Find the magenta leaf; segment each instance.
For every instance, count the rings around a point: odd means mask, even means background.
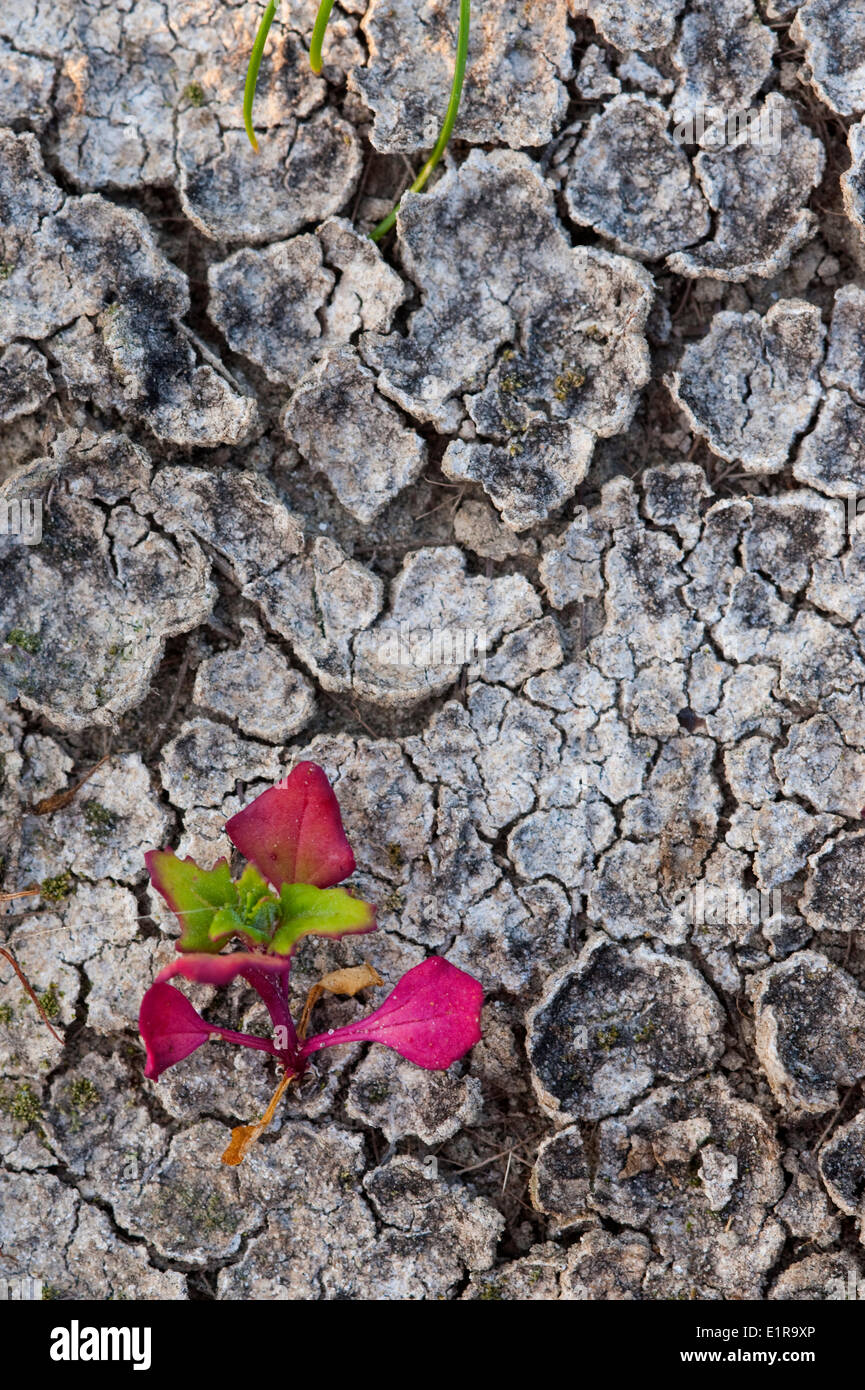
[[[213,1036],[274,1055],[281,1055],[269,1040],[207,1023],[179,990],[158,979],[144,994],[139,1015],[139,1032],[145,1044],[147,1055],[145,1076],[155,1081],[166,1070],[189,1055]]]
[[[146,1077],[157,1080],[161,1073],[189,1055],[209,1039],[212,1030],[182,993],[167,984],[155,983],[144,994],[139,1015],[139,1030],[147,1051]]]
[[[321,888],[333,887],[354,872],[355,860],[344,831],[337,799],[322,768],[312,762],[302,762],[278,785],[267,790],[226,823],[226,831],[238,850],[278,889],[284,884],[309,884]]]
[[[479,1021],[483,998],[482,987],[477,980],[440,957],[431,957],[406,973],[379,1009],[361,1021],[309,1039],[300,1052],[305,1057],[322,1048],[352,1042],[366,1041],[379,1042],[395,1050],[408,1060],[426,1069],[444,1070],[481,1039]]]

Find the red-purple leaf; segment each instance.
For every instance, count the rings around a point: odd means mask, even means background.
[[[239,951],[224,955],[213,955],[190,953],[176,958],[160,970],[156,978],[157,982],[164,982],[178,975],[197,982],[219,986],[226,986],[239,975],[249,980],[249,973],[263,972],[288,975],[291,963],[289,958]]]
[[[147,1051],[146,1077],[157,1080],[162,1072],[182,1060],[211,1038],[217,1036],[223,1040],[279,1056],[283,1056],[270,1040],[247,1034],[206,1022],[179,990],[163,982],[161,975],[144,995],[139,1014],[139,1030]],[[182,966],[189,964],[190,956],[175,963]],[[213,957],[203,956],[198,959],[212,961]]]
[[[483,998],[482,987],[478,981],[440,957],[432,957],[408,971],[378,1010],[361,1021],[312,1038],[302,1046],[302,1055],[306,1056],[322,1048],[351,1042],[372,1041],[391,1047],[408,1060],[426,1069],[444,1070],[481,1039],[479,1021]]]
[[[162,1072],[187,1056],[208,1040],[212,1030],[182,993],[169,985],[157,982],[148,989],[142,1000],[139,1016],[139,1030],[147,1051],[146,1077],[156,1080]]]
[[[300,883],[328,889],[354,873],[355,861],[343,829],[338,802],[322,768],[312,762],[302,762],[278,785],[267,790],[226,823],[226,831],[238,850],[278,889],[285,883]]]

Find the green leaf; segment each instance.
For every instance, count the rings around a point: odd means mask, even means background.
[[[213,952],[219,950],[221,942],[213,942],[209,930],[219,909],[233,906],[237,896],[227,861],[223,858],[210,870],[204,870],[189,858],[181,859],[168,849],[149,853],[146,858],[151,881],[177,916],[182,929],[177,949],[183,952]]]
[[[208,929],[209,941],[221,947],[231,937],[242,932],[244,928],[244,921],[234,907],[224,907],[217,910],[213,916]]]
[[[371,906],[342,888],[321,889],[309,884],[285,884],[281,890],[282,924],[276,929],[271,942],[271,950],[279,954],[290,954],[299,939],[308,934],[318,934],[338,937],[345,934],[368,932],[375,929],[375,912]]]

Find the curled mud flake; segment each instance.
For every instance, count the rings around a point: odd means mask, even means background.
[[[523,994],[535,982],[565,962],[571,909],[561,885],[547,880],[521,885],[517,893],[504,879],[493,891],[461,914],[461,932],[446,959],[477,977],[486,989],[504,988],[518,995]]]
[[[551,1241],[532,1247],[525,1257],[500,1264],[488,1273],[474,1273],[470,1275],[468,1286],[461,1295],[461,1301],[555,1301],[562,1297],[559,1280],[565,1270],[566,1260],[564,1252]]]
[[[358,563],[349,561],[335,543],[321,538],[313,544],[308,558],[293,562],[247,588],[248,595],[258,600],[272,625],[291,642],[299,658],[312,669],[327,689],[353,691],[366,700],[378,700],[390,705],[409,703],[449,688],[464,667],[480,661],[506,634],[541,616],[538,597],[525,579],[516,575],[493,579],[465,576],[465,559],[455,547],[426,548],[410,553],[390,587],[390,607],[384,615],[382,583]]]
[[[696,465],[685,463],[672,463],[646,469],[642,477],[645,515],[658,526],[675,529],[685,549],[691,550],[700,538],[703,525],[703,504],[714,496],[703,469]]]
[[[320,1287],[325,1299],[446,1299],[468,1272],[490,1269],[504,1221],[486,1199],[473,1196],[463,1185],[445,1183],[430,1165],[402,1155],[362,1179],[368,1198],[359,1191],[363,1172],[362,1137],[331,1126],[292,1125],[267,1151],[268,1180],[275,1197],[291,1192],[291,1203],[273,1200],[264,1234],[253,1237],[242,1258],[219,1274],[219,1297],[304,1299],[312,1287]],[[379,1222],[373,1221],[367,1198],[371,1199]]]
[[[624,635],[636,662],[642,664],[655,660],[681,660],[696,648],[703,634],[702,624],[695,622],[681,597],[683,575],[678,563],[683,554],[666,533],[649,531],[643,525],[632,525],[617,531],[614,544],[606,556],[604,606],[609,624]]]
[[[160,763],[162,783],[174,804],[182,808],[219,805],[227,794],[233,792],[239,779],[248,782],[262,780],[275,784],[283,773],[280,753],[270,746],[239,737],[226,729],[225,725],[199,717],[184,724],[177,736],[164,747]]]
[[[832,1201],[844,1214],[856,1217],[861,1241],[865,1245],[865,1145],[865,1111],[860,1111],[852,1120],[838,1128],[821,1151],[818,1160],[820,1171]]]
[[[352,673],[352,647],[356,634],[374,622],[383,605],[383,586],[380,579],[358,562],[350,560],[339,546],[329,538],[319,537],[314,540],[306,556],[287,563],[247,588],[246,595],[258,603],[270,626],[290,642],[298,658],[321,682],[325,689],[338,691],[350,689]]]
[[[277,242],[262,249],[245,248],[207,270],[210,289],[209,315],[224,334],[233,351],[242,352],[262,368],[272,382],[294,384],[321,350],[322,331],[319,316],[334,286],[334,275],[324,265],[320,243],[315,236],[305,234],[288,241]]]
[[[14,343],[0,354],[0,423],[7,423],[40,410],[54,393],[54,383],[48,371],[46,359],[36,350],[19,343]]]
[[[851,126],[848,132],[848,143],[851,159],[850,167],[841,175],[841,187],[845,211],[858,232],[861,239],[865,239],[865,119]]]
[[[793,1176],[785,1195],[775,1208],[775,1215],[784,1221],[794,1238],[812,1243],[820,1249],[825,1249],[835,1244],[840,1234],[840,1222],[821,1185],[803,1156],[791,1160],[788,1155],[788,1168],[792,1170]]]
[[[844,824],[839,817],[827,815],[811,815],[795,802],[769,801],[759,809],[753,823],[753,834],[757,849],[754,864],[758,884],[762,890],[770,890],[786,883],[808,864],[810,857],[818,853],[827,839]],[[834,885],[834,894],[843,896],[843,879]],[[803,905],[806,918],[813,926],[820,925]],[[774,780],[770,771],[768,781]],[[832,930],[842,929],[833,925]]]
[[[803,797],[817,811],[858,818],[865,798],[865,754],[853,750],[845,743],[835,722],[827,716],[819,715],[791,727],[785,748],[775,754],[774,764],[785,795],[789,797]]]
[[[361,152],[355,129],[330,108],[325,108],[303,123],[293,121],[270,130],[257,156],[251,151],[243,129],[222,129],[216,116],[207,109],[186,111],[179,116],[178,160],[181,204],[187,216],[208,238],[224,241],[241,241],[256,245],[290,236],[306,224],[322,221],[340,210],[353,193],[361,173]]]
[[[865,404],[865,290],[854,284],[847,284],[836,290],[825,360],[821,375],[824,385],[845,390],[858,402]]]
[[[766,1297],[771,1300],[812,1302],[826,1300],[845,1300],[856,1295],[856,1291],[861,1285],[863,1275],[861,1267],[853,1257],[844,1251],[836,1254],[812,1254],[788,1266],[773,1283]]]
[[[209,566],[200,548],[185,534],[175,544],[148,527],[143,538],[130,546],[106,524],[104,503],[112,506],[123,496],[147,487],[151,469],[146,455],[122,437],[108,433],[99,438],[67,436],[57,443],[53,457],[37,460],[3,485],[3,500],[30,506],[52,494],[50,506],[42,511],[42,542],[37,546],[21,545],[13,535],[0,538],[6,556],[0,587],[5,626],[3,637],[18,631],[28,637],[2,649],[2,666],[26,707],[41,712],[64,730],[105,723],[143,699],[167,637],[193,628],[209,613],[215,594],[208,580]]]
[[[50,338],[62,381],[73,397],[148,426],[162,441],[192,445],[236,444],[249,433],[257,417],[255,402],[233,390],[209,361],[199,365],[190,332],[181,321],[189,308],[188,280],[159,251],[148,223],[139,212],[117,206],[96,195],[66,198],[46,174],[33,136],[0,132],[0,188],[8,186],[0,243],[3,293],[0,297],[0,344],[18,337]],[[16,185],[25,171],[31,184],[25,196]]]
[[[587,15],[602,36],[626,54],[634,50],[647,51],[666,46],[674,38],[677,17],[685,7],[685,0],[644,0],[636,6],[628,0],[568,0],[569,9],[573,15]]]
[[[527,1047],[535,1090],[542,1108],[558,1120],[595,1119],[622,1111],[657,1079],[687,1080],[715,1063],[723,1050],[723,1012],[716,998],[693,966],[640,945],[629,952],[597,934],[585,947],[577,964],[566,969],[548,987],[543,998],[528,1015]]]
[[[470,1076],[458,1077],[453,1068],[445,1072],[426,1071],[412,1065],[386,1049],[374,1049],[353,1073],[346,1102],[347,1113],[354,1119],[382,1131],[389,1143],[410,1135],[417,1136],[425,1144],[434,1145],[446,1142],[461,1130],[479,1124],[482,1112],[481,1082]]]
[[[230,648],[204,660],[197,670],[192,702],[205,710],[230,719],[248,736],[281,746],[313,719],[316,706],[313,686],[305,677],[291,667],[276,644],[266,641],[258,625],[249,618],[240,621],[245,639],[238,648]]]
[[[648,378],[647,346],[642,332],[651,303],[652,285],[646,273],[633,263],[592,248],[569,246],[550,197],[534,165],[523,155],[500,151],[488,156],[475,151],[458,171],[446,175],[430,195],[405,199],[397,222],[405,271],[422,287],[423,304],[410,318],[407,336],[364,335],[359,349],[365,361],[379,373],[378,388],[419,419],[446,430],[456,429],[462,413],[459,396],[474,391],[467,404],[480,433],[503,447],[502,470],[510,463],[518,480],[523,448],[531,461],[532,429],[572,420],[597,435],[612,435],[626,427],[635,410],[638,390]],[[461,225],[465,254],[455,259],[441,253],[456,220]]]
[[[755,977],[756,1051],[776,1098],[787,1110],[823,1113],[839,1104],[838,1086],[850,1086],[865,1074],[865,997],[853,978],[817,951],[801,951]]]
[[[416,481],[427,463],[427,446],[417,433],[405,425],[399,413],[376,389],[374,374],[362,364],[354,348],[349,346],[330,351],[299,383],[282,419],[288,438],[294,441],[313,469],[324,474],[342,505],[363,524],[369,524],[403,488]]]
[[[799,300],[779,300],[763,317],[751,311],[743,314],[725,310],[715,315],[706,337],[688,347],[667,383],[676,402],[683,408],[693,428],[704,437],[713,452],[728,461],[739,460],[747,472],[776,473],[784,467],[795,438],[807,428],[821,395],[818,373],[822,361],[824,332],[818,308]]]
[[[55,72],[52,64],[33,54],[19,52],[0,38],[0,69],[3,75],[0,87],[0,126],[6,127],[23,118],[40,135],[51,118],[52,92],[54,86]]]
[[[75,1233],[66,1253],[67,1270],[74,1271],[74,1287],[69,1291],[68,1273],[59,1286],[85,1300],[138,1300],[181,1301],[187,1298],[187,1280],[185,1274],[155,1268],[150,1264],[145,1247],[118,1240],[108,1216],[98,1207],[88,1204],[81,1204]]]
[[[865,832],[841,834],[814,853],[800,906],[807,921],[816,931],[853,933],[865,930]],[[834,828],[840,828],[840,822],[835,822]]]
[[[704,239],[710,229],[708,206],[693,179],[690,163],[682,147],[667,133],[668,113],[658,104],[635,94],[617,97],[592,118],[572,160],[565,190],[568,209],[573,220],[609,238],[620,252],[652,261]]]
[[[865,493],[865,408],[842,390],[830,389],[825,393],[814,428],[804,438],[794,460],[793,475],[798,481],[816,488],[831,497],[858,499]]]
[[[804,46],[808,74],[811,84],[820,99],[838,114],[849,116],[865,110],[865,62],[862,55],[865,42],[865,13],[858,0],[840,4],[827,0],[808,0],[798,10],[790,31],[791,42]]]
[[[473,143],[505,144],[513,148],[534,147],[547,143],[566,114],[568,99],[565,83],[572,75],[571,52],[573,38],[568,27],[565,0],[527,8],[522,0],[501,0],[501,4],[472,15],[465,83],[454,136]],[[369,46],[369,65],[352,70],[349,87],[361,95],[374,114],[371,142],[381,151],[410,153],[431,148],[436,140],[451,89],[458,22],[457,0],[426,0],[419,6],[411,0],[372,0],[361,25]]]
[[[259,249],[248,247],[209,267],[210,298],[208,312],[235,351],[242,352],[261,368],[272,382],[294,386],[326,351],[343,347],[362,329],[373,332],[387,331],[407,291],[400,277],[385,262],[369,238],[362,238],[345,219],[333,218],[318,228],[315,235],[306,234]]]
[[[454,518],[454,536],[458,543],[483,558],[502,560],[514,557],[533,558],[537,552],[537,543],[533,538],[517,536],[502,524],[494,509],[484,501],[470,498],[463,502]]]
[[[605,96],[618,95],[621,91],[622,85],[620,79],[613,75],[608,65],[606,52],[596,44],[589,44],[581,58],[575,81],[576,88],[581,98],[586,101],[596,100]]]
[[[771,72],[773,56],[777,47],[775,33],[763,24],[753,0],[696,0],[682,20],[679,41],[673,54],[673,62],[682,75],[673,103],[677,120],[686,121],[701,110],[711,120],[711,108],[717,108],[723,121],[733,112],[742,116]]]
[[[817,230],[816,216],[804,205],[821,180],[825,164],[824,146],[800,121],[793,104],[774,91],[747,116],[746,128],[716,150],[711,142],[719,137],[719,128],[710,126],[702,138],[705,148],[695,160],[697,176],[712,211],[716,214],[714,236],[692,250],[673,252],[666,263],[675,273],[695,278],[703,276],[740,283],[754,276],[769,278],[788,266],[792,256]],[[727,125],[720,127],[725,143]]]
[[[844,516],[841,507],[805,489],[768,498],[754,498],[751,519],[744,533],[743,552],[746,568],[764,574],[788,599],[807,587],[814,567],[819,561],[827,561],[839,554],[845,544]]]
[[[133,1178],[115,1188],[113,1202],[114,1216],[127,1232],[153,1243],[162,1257],[198,1267],[238,1252],[244,1236],[263,1223],[266,1183],[258,1156],[235,1171],[225,1166],[202,1172],[202,1154],[219,1152],[224,1143],[224,1127],[210,1119],[176,1135],[165,1155],[145,1167],[136,1163]]]
[[[784,1188],[776,1138],[757,1107],[734,1097],[723,1079],[712,1079],[656,1090],[624,1117],[602,1120],[598,1136],[598,1159],[589,1204],[600,1216],[647,1232],[659,1257],[650,1263],[641,1285],[644,1298],[676,1298],[761,1297],[766,1275],[776,1261],[785,1240],[784,1229],[769,1214]]]
[[[533,1206],[539,1211],[556,1218],[556,1230],[562,1230],[591,1218],[588,1206],[588,1198],[591,1182],[591,1173],[587,1151],[578,1125],[572,1125],[542,1142],[530,1177],[529,1190]]]
[[[220,470],[214,471],[181,467],[167,467],[154,474],[151,487],[156,503],[154,518],[167,530],[178,535],[191,533],[217,553],[228,567],[235,582],[241,587],[270,573],[289,556],[299,554],[305,541],[299,522],[285,507],[266,478],[248,471]]]
[[[586,474],[596,437],[575,421],[534,424],[507,446],[457,440],[449,445],[442,462],[444,475],[454,480],[480,483],[500,513],[506,526],[519,532],[545,519],[571,497]]]
[[[561,1276],[562,1300],[631,1300],[643,1297],[642,1285],[651,1256],[651,1244],[645,1236],[633,1231],[613,1235],[602,1229],[591,1229],[568,1252],[566,1272]]]

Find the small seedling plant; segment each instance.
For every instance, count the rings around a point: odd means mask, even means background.
[[[151,881],[177,917],[181,927],[176,959],[162,969],[143,997],[138,1024],[147,1052],[145,1075],[154,1080],[209,1041],[219,1040],[264,1052],[277,1059],[284,1073],[262,1119],[235,1128],[221,1161],[235,1167],[270,1124],[287,1085],[303,1075],[313,1054],[324,1048],[363,1041],[383,1043],[423,1069],[444,1070],[480,1040],[481,984],[442,958],[433,956],[407,972],[377,1010],[356,1023],[306,1037],[309,1016],[324,992],[352,995],[382,980],[368,963],[329,973],[311,990],[298,1025],[289,1010],[288,985],[293,953],[306,935],[336,938],[375,931],[375,909],[340,885],[355,871],[355,860],[344,831],[338,801],[321,766],[303,761],[283,781],[263,793],[225,824],[228,837],[249,863],[236,883],[224,858],[209,871],[165,848],[146,855]],[[176,977],[224,988],[240,977],[259,994],[270,1015],[273,1036],[262,1037],[208,1023],[170,980]]]
[[[439,136],[433,149],[408,191],[415,193],[422,191],[448,146],[459,112],[467,64],[470,32],[470,0],[460,0],[459,22],[454,73],[449,101]],[[258,77],[267,39],[278,5],[278,0],[269,0],[257,32],[251,53],[244,91],[243,113],[245,129],[253,149],[258,152],[258,142],[253,125],[253,106]],[[313,31],[309,54],[312,71],[319,75],[323,67],[323,42],[335,0],[320,0]],[[379,222],[370,234],[373,241],[378,242],[393,228],[400,205],[398,204]]]

